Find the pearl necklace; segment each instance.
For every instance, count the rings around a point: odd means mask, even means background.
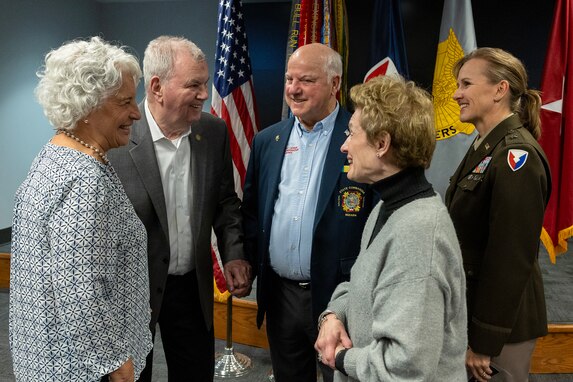
[[[106,155],[100,150],[94,146],[90,144],[85,142],[77,137],[72,133],[68,131],[64,130],[57,130],[60,132],[72,139],[73,139],[84,146],[91,149],[92,150],[101,158],[106,165],[110,163]]]

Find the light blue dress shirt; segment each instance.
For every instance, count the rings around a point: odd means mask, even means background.
[[[307,131],[296,117],[288,142],[282,167],[277,199],[275,203],[271,229],[269,250],[271,266],[278,275],[287,279],[305,281],[310,280],[310,268],[315,215],[322,177],[323,170],[339,106],[337,105],[334,111],[315,125],[311,131]]]

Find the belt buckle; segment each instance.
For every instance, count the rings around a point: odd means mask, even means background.
[[[310,282],[297,282],[298,286],[302,288],[303,289],[310,289]]]

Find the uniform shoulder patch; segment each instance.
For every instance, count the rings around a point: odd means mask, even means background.
[[[525,164],[527,160],[529,152],[519,149],[509,149],[507,159],[508,164],[512,171],[517,171],[522,168]]]

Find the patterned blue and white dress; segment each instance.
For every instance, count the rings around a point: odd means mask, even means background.
[[[144,367],[146,357],[152,347],[150,330],[149,291],[145,228],[137,216],[112,167],[76,150],[47,143],[37,156],[26,178],[16,193],[12,236],[9,335],[16,381],[99,381],[101,377],[117,369],[129,358],[133,359],[136,380]]]

